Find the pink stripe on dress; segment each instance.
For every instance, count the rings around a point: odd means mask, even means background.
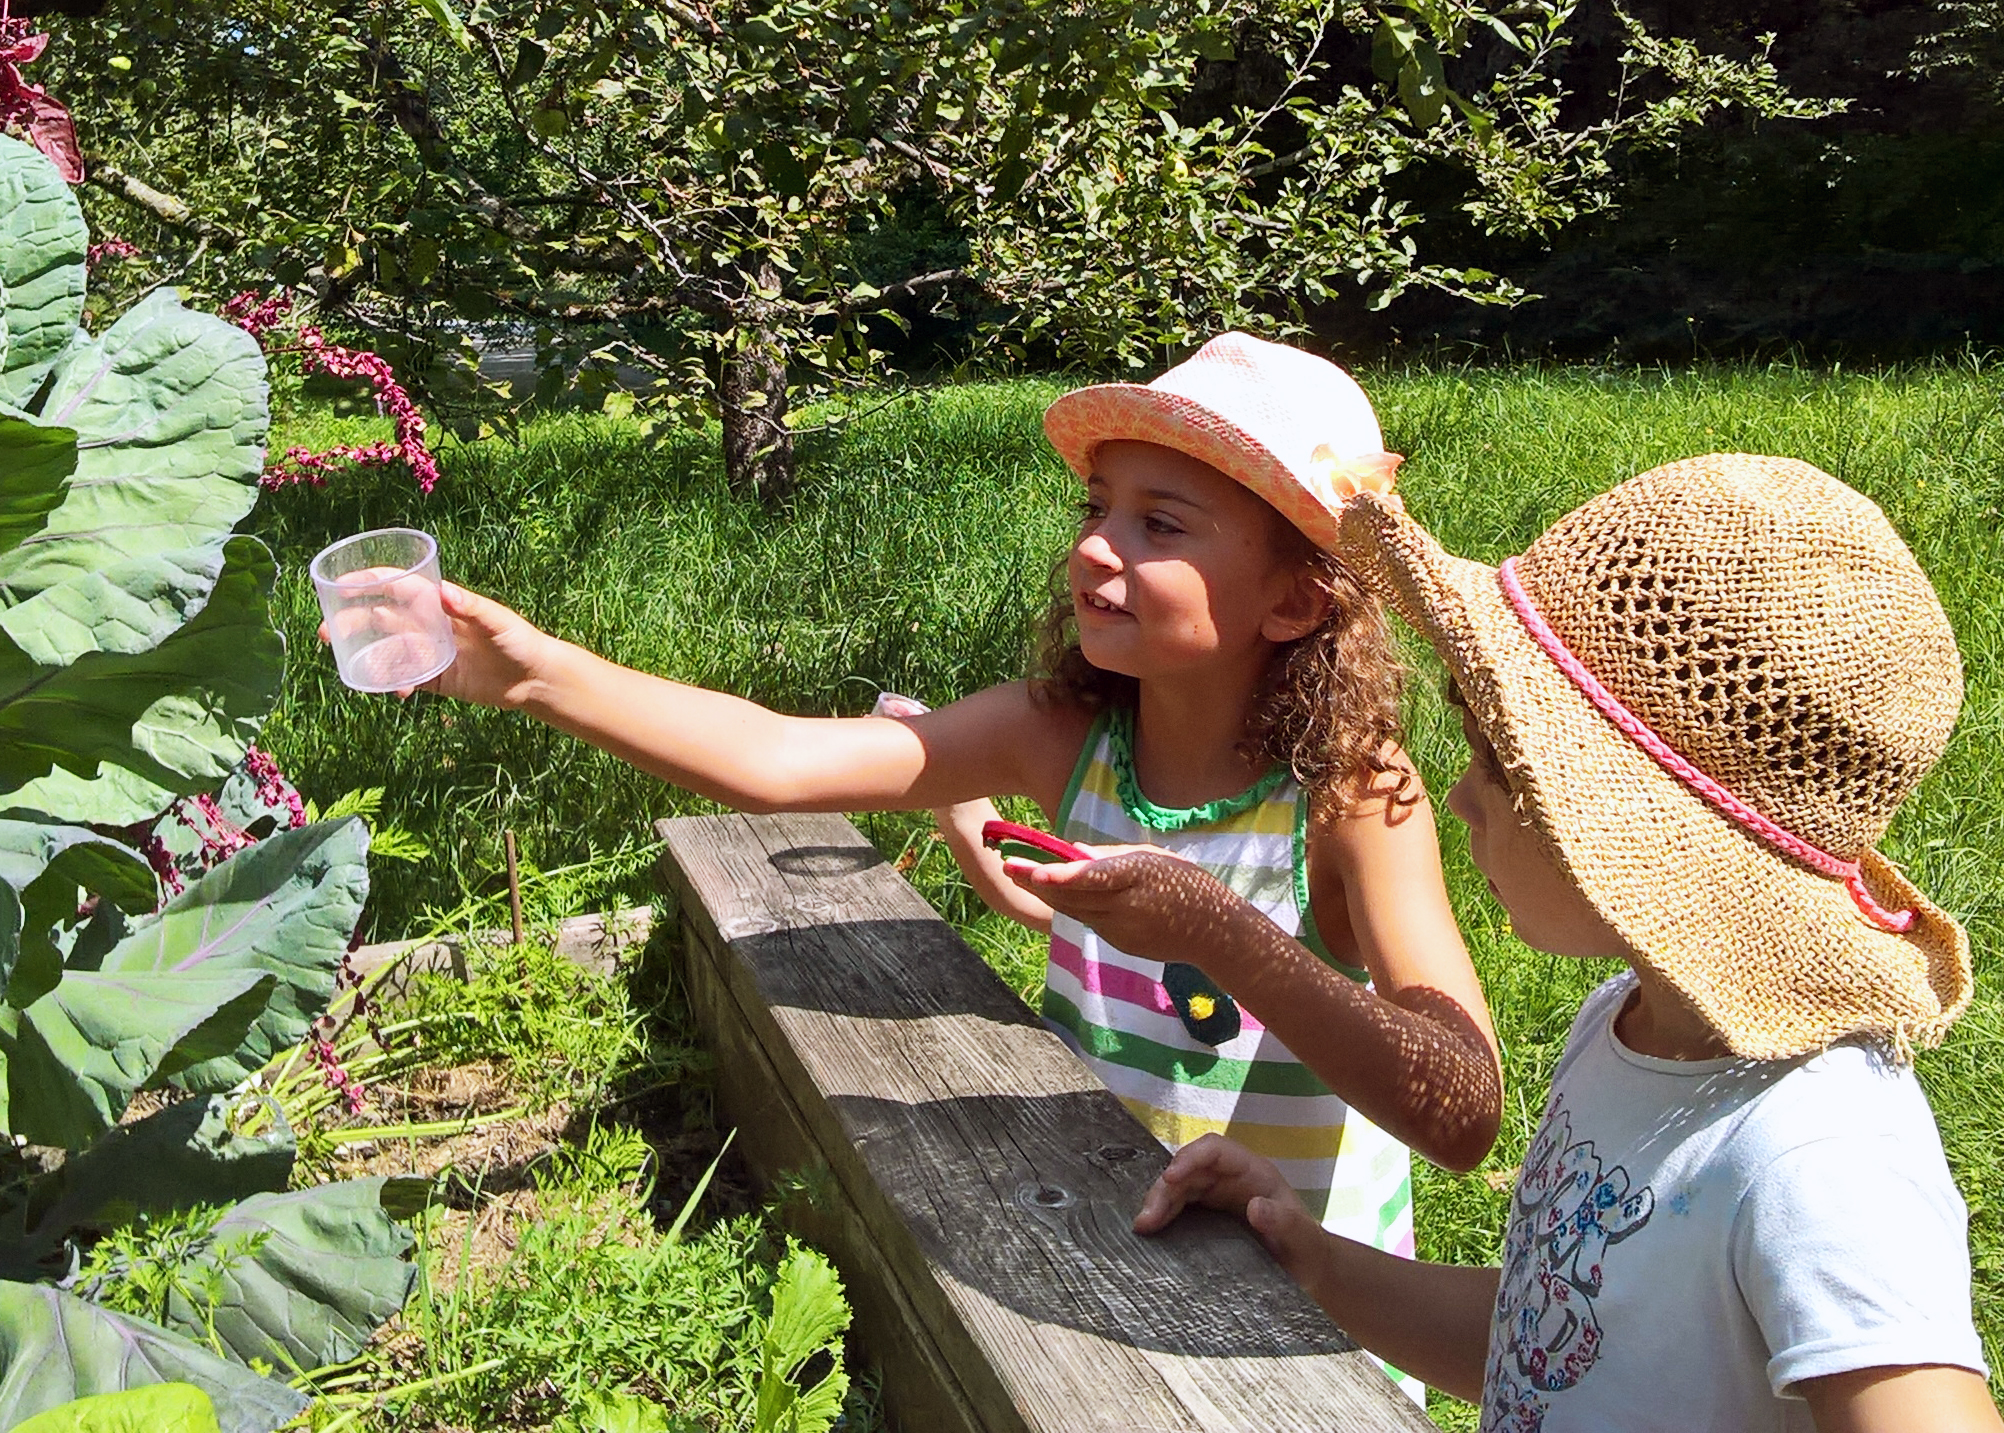
[[[1073,975],[1087,993],[1099,995],[1108,1000],[1131,1004],[1171,1018],[1178,1018],[1173,1003],[1160,983],[1136,971],[1108,963],[1086,960],[1079,946],[1054,934],[1050,942],[1050,963]],[[1241,1005],[1241,1033],[1261,1032],[1265,1027]]]

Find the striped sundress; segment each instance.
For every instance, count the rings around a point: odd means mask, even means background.
[[[1252,1011],[1241,1010],[1241,1031],[1220,1046],[1205,1045],[1186,1030],[1162,984],[1163,963],[1129,956],[1063,913],[1054,917],[1042,1016],[1166,1148],[1177,1149],[1207,1132],[1221,1133],[1274,1160],[1307,1207],[1329,1231],[1410,1258],[1414,1251],[1409,1153],[1405,1146],[1355,1112],[1263,1027]],[[1151,843],[1193,860],[1341,972],[1362,983],[1369,975],[1330,958],[1309,913],[1305,863],[1306,795],[1285,767],[1276,768],[1241,795],[1187,810],[1158,808],[1141,793],[1133,772],[1132,713],[1121,708],[1102,715],[1091,729],[1056,818],[1061,836],[1089,844]],[[1401,1386],[1419,1396],[1419,1384],[1400,1375]]]

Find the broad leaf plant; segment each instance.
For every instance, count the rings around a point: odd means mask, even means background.
[[[396,1219],[408,1189],[377,1179],[292,1190],[293,1137],[269,1112],[257,1136],[238,1130],[254,1075],[303,1039],[328,1004],[367,889],[367,832],[359,818],[303,824],[246,847],[164,900],[151,865],[122,835],[147,828],[172,801],[215,791],[239,764],[279,690],[285,651],[268,609],[275,564],[263,544],[234,530],[256,501],[268,426],[265,360],[250,335],[157,289],[95,336],[83,331],[87,229],[69,185],[51,162],[26,144],[0,137],[0,1047],[0,1252],[0,1428],[79,1399],[172,1382],[204,1390],[223,1433],[268,1433],[307,1405],[287,1377],[350,1358],[411,1290],[410,1237]],[[211,1210],[184,1285],[214,1290],[213,1300],[167,1297],[151,1320],[96,1305],[74,1277],[81,1250],[138,1218]],[[142,1091],[152,1112],[129,1117]]]

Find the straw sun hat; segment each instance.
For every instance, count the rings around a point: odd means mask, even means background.
[[[1078,477],[1090,478],[1096,450],[1108,440],[1140,440],[1168,447],[1210,464],[1258,494],[1322,548],[1334,543],[1342,500],[1360,491],[1390,492],[1400,457],[1384,452],[1379,424],[1364,392],[1344,370],[1313,354],[1230,331],[1212,339],[1190,357],[1147,385],[1120,383],[1091,386],[1063,395],[1047,409],[1044,422],[1048,439]]]
[[[1738,1055],[1766,1060],[1798,1055],[1853,1033],[1872,1033],[1900,1050],[1937,1043],[1971,996],[1970,951],[1964,930],[1873,849],[1900,803],[1942,753],[1960,706],[1963,678],[1952,631],[1927,578],[1876,505],[1803,461],[1710,454],[1635,476],[1565,516],[1502,569],[1450,556],[1392,500],[1366,494],[1345,507],[1338,551],[1434,643],[1503,764],[1522,809],[1577,885],[1647,968],[1681,993]]]

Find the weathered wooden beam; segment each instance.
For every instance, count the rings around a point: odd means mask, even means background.
[[[642,905],[605,915],[594,913],[561,921],[552,942],[556,953],[599,973],[611,973],[621,952],[647,942],[653,926],[653,908]],[[357,974],[366,977],[393,960],[400,962],[388,979],[397,985],[418,972],[450,972],[463,980],[468,975],[465,956],[468,941],[456,935],[428,941],[404,940],[359,946],[349,958]],[[512,932],[502,930],[479,932],[472,944],[500,947],[511,942]]]
[[[684,976],[696,1025],[716,1056],[720,1096],[752,1166],[765,1176],[805,1169],[811,1198],[791,1201],[804,1233],[837,1260],[851,1294],[859,1337],[880,1369],[893,1414],[913,1433],[1055,1433],[1094,1429],[1203,1433],[1287,1429],[1429,1429],[1432,1425],[1280,1270],[1239,1222],[1195,1211],[1157,1239],[1133,1236],[1128,1221],[1167,1157],[1135,1120],[840,816],[693,817],[661,822],[663,879],[680,900]]]

